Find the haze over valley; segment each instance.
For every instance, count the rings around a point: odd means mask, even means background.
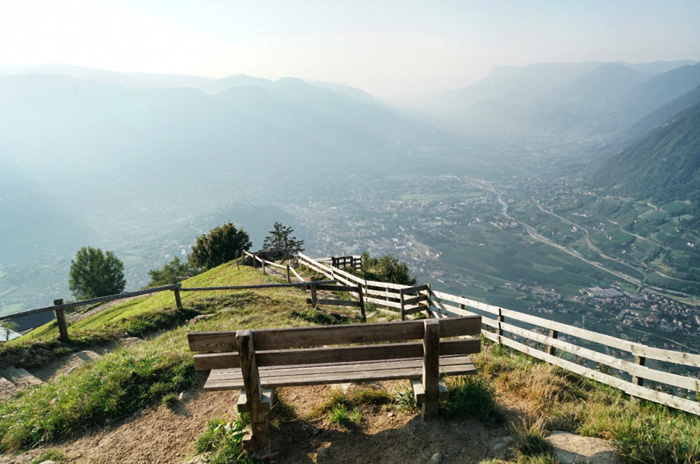
[[[55,298],[68,298],[67,269],[76,250],[85,244],[115,251],[125,262],[129,290],[147,285],[147,271],[188,252],[196,237],[228,219],[248,230],[257,248],[275,220],[293,225],[312,255],[390,253],[408,262],[420,279],[471,297],[525,311],[548,312],[569,322],[603,330],[612,318],[629,337],[697,346],[700,264],[698,166],[700,64],[688,60],[640,64],[618,63],[540,64],[495,70],[483,80],[407,109],[383,103],[358,88],[289,78],[272,80],[243,76],[216,79],[187,76],[120,73],[68,66],[5,68],[0,78],[0,203],[3,219],[0,229],[0,303],[3,314],[48,305]],[[604,303],[611,309],[589,312],[601,304],[586,298],[586,288],[613,288],[641,299],[634,311],[628,299]]]
[[[0,315],[49,305],[57,298],[69,299],[68,268],[77,250],[86,245],[113,251],[124,262],[128,291],[148,285],[148,269],[159,268],[176,256],[185,258],[198,236],[229,220],[249,232],[255,250],[276,221],[292,227],[310,255],[391,254],[406,262],[420,280],[457,294],[621,337],[694,352],[700,351],[700,173],[700,14],[694,1],[554,4],[543,0],[520,5],[503,2],[416,2],[401,10],[384,1],[320,5],[302,1],[271,6],[263,2],[201,2],[178,5],[158,0],[71,0],[61,3],[32,0],[0,6],[0,43],[13,45],[0,48]]]

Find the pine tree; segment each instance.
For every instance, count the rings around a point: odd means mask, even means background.
[[[301,240],[297,240],[296,237],[292,236],[293,230],[292,226],[286,226],[276,221],[273,226],[273,230],[269,231],[269,235],[264,239],[263,246],[263,250],[268,251],[272,251],[281,253],[284,259],[288,259],[297,254],[304,251],[303,245],[305,241]]]

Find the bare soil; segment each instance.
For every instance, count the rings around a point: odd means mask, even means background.
[[[346,429],[330,424],[323,418],[308,418],[311,411],[321,403],[334,386],[311,386],[279,389],[278,394],[281,401],[294,407],[296,418],[281,423],[278,429],[273,430],[271,446],[257,454],[266,461],[274,463],[368,463],[379,462],[388,464],[411,463],[428,463],[434,454],[441,453],[443,463],[475,463],[493,456],[492,447],[508,433],[500,427],[487,427],[471,421],[461,422],[442,419],[424,422],[417,413],[400,413],[387,406],[368,406],[363,408],[363,421],[361,426],[351,429]],[[15,456],[0,456],[0,464],[25,464],[50,449],[55,449],[66,455],[66,462],[79,463],[168,463],[191,462],[194,457],[194,445],[198,437],[205,431],[209,420],[222,417],[236,417],[235,407],[237,392],[202,392],[203,380],[187,393],[171,408],[161,405],[145,410],[122,422],[46,448],[37,448]],[[391,389],[398,385],[393,383],[384,387]]]

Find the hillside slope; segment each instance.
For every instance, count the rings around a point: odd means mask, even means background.
[[[700,206],[700,104],[697,104],[675,116],[664,124],[631,144],[627,148],[594,167],[589,175],[589,181],[596,186],[613,189],[621,193],[640,199],[647,199],[657,202],[667,202],[679,200],[688,200],[692,202],[695,212]]]

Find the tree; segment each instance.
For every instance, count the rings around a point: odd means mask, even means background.
[[[392,283],[412,286],[417,283],[417,278],[411,276],[408,267],[405,262],[401,262],[390,254],[384,256],[380,258],[371,257],[368,252],[362,252],[362,266],[364,275],[366,279]]]
[[[9,341],[13,331],[19,326],[16,322],[9,320],[4,321],[0,321],[0,334],[4,334],[4,340],[0,340],[1,341]]]
[[[263,246],[263,250],[270,251],[277,251],[282,253],[284,259],[288,259],[292,256],[296,254],[304,251],[303,245],[305,241],[301,240],[297,240],[296,237],[292,236],[293,230],[292,226],[286,226],[276,221],[273,226],[273,230],[269,231],[269,235],[264,239]]]
[[[148,271],[151,280],[148,285],[149,287],[153,287],[171,284],[174,278],[181,276],[190,276],[196,274],[197,271],[191,263],[187,261],[182,261],[177,256],[167,263],[160,269],[156,268]]]
[[[69,274],[69,289],[77,299],[87,299],[122,293],[126,285],[126,281],[124,277],[124,265],[111,251],[103,252],[100,248],[84,247],[77,252],[75,260],[72,259]]]
[[[215,267],[239,257],[252,246],[249,236],[243,229],[238,229],[230,222],[210,230],[209,234],[197,237],[196,242],[189,257],[190,263],[197,267],[208,269]]]

